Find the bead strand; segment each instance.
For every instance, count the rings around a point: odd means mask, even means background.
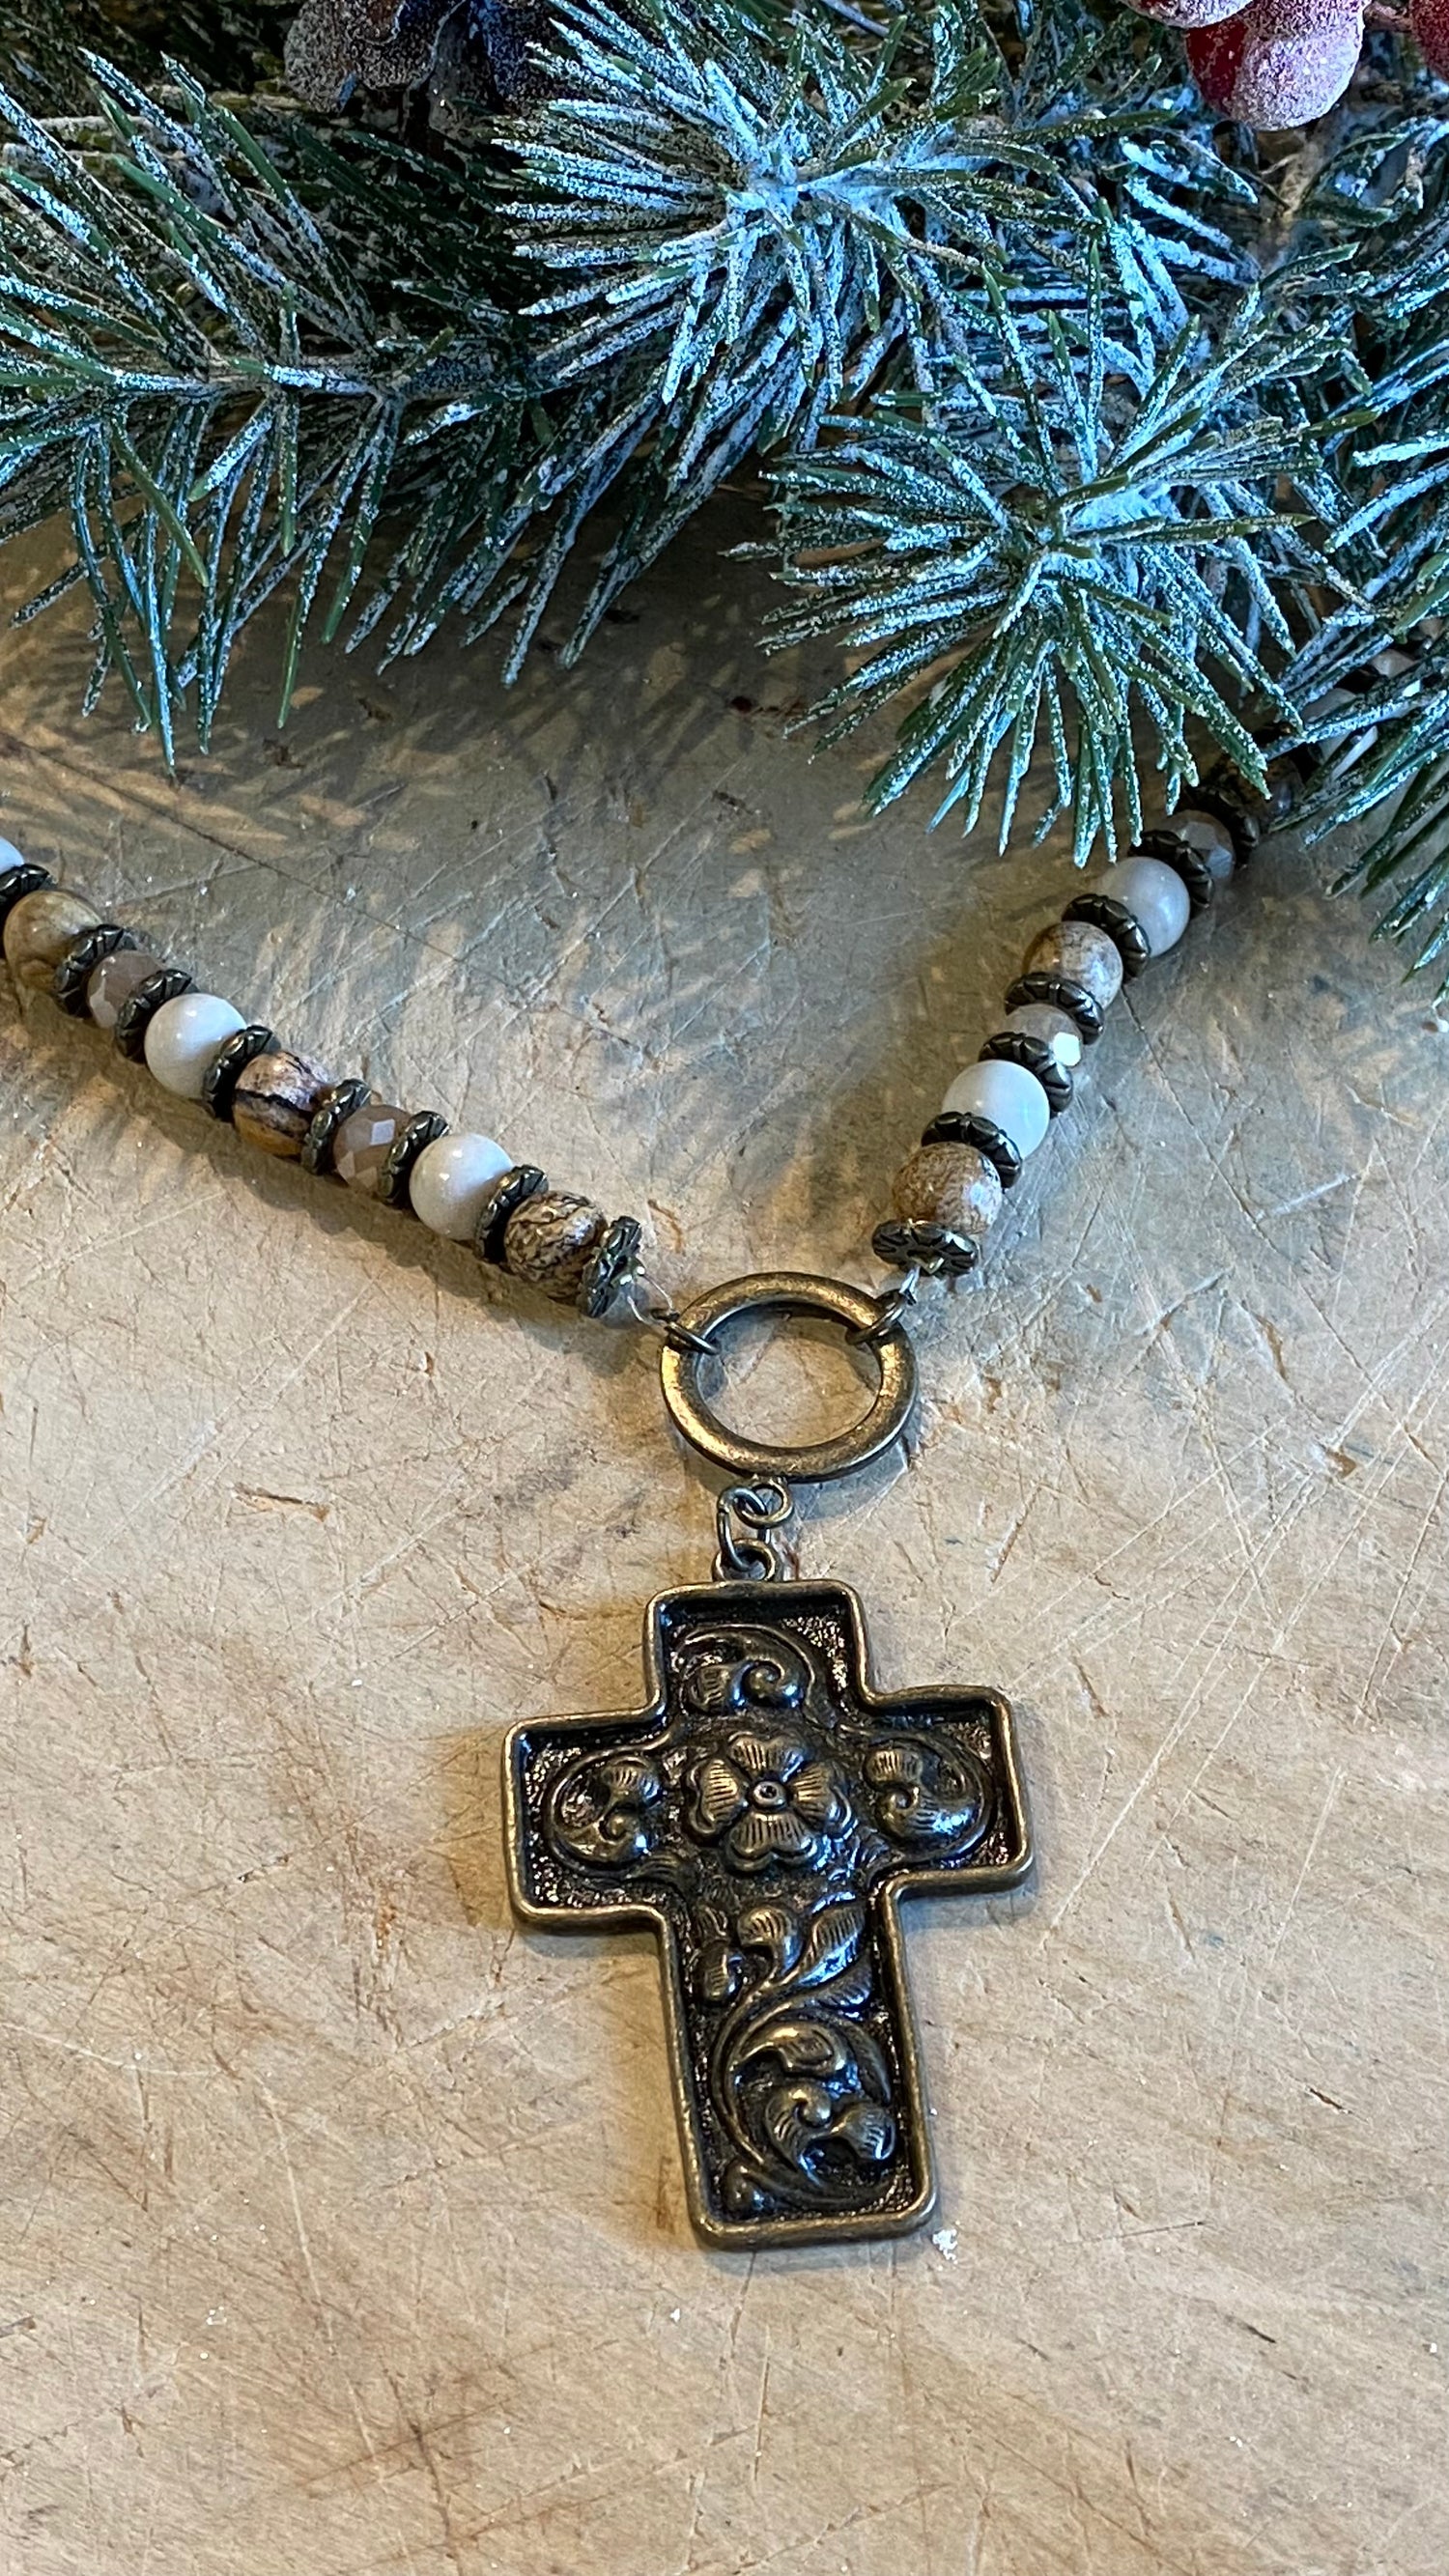
[[[1006,1013],[971,1064],[951,1082],[943,1106],[892,1183],[893,1215],[874,1230],[872,1246],[879,1259],[903,1271],[958,1279],[976,1268],[1009,1189],[1072,1099],[1085,1050],[1095,1044],[1123,985],[1177,945],[1193,919],[1251,856],[1261,830],[1231,772],[1222,764],[1186,796],[1170,824],[1148,833],[1104,881],[1069,901],[1060,919],[1037,935],[1006,995]],[[1282,820],[1287,805],[1280,793],[1270,820]]]
[[[541,1170],[515,1164],[504,1146],[482,1133],[450,1130],[444,1117],[380,1100],[361,1079],[337,1080],[315,1060],[283,1047],[266,1024],[251,1023],[225,998],[197,990],[189,974],[149,952],[121,925],[103,921],[95,906],[0,839],[0,923],[5,961],[23,992],[49,992],[70,1015],[88,1018],[175,1096],[201,1104],[254,1149],[301,1164],[391,1208],[409,1211],[429,1230],[448,1240],[472,1243],[481,1260],[594,1318],[604,1317],[637,1276],[643,1229],[633,1217],[614,1219],[589,1199],[552,1189]]]
[[[5,959],[22,991],[47,991],[73,1016],[88,1017],[166,1088],[231,1123],[246,1143],[414,1215],[435,1234],[472,1244],[480,1260],[597,1319],[623,1311],[667,1330],[678,1318],[641,1269],[642,1228],[518,1163],[491,1136],[449,1130],[443,1117],[381,1100],[357,1077],[336,1082],[320,1064],[280,1046],[272,1032],[141,946],[132,934],[0,838],[0,921]],[[903,1272],[957,1278],[971,1271],[1025,1163],[1072,1101],[1083,1060],[1125,984],[1170,950],[1253,852],[1263,832],[1282,825],[1323,760],[1316,746],[1297,742],[1271,750],[1266,805],[1255,812],[1234,766],[1222,759],[1102,882],[1081,892],[1033,942],[976,1062],[957,1076],[892,1186],[893,1213],[871,1237],[877,1257]],[[1395,647],[1374,657],[1321,703],[1333,710],[1413,668],[1413,657]]]

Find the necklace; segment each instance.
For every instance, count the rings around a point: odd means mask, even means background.
[[[938,1686],[885,1695],[874,1689],[863,1607],[844,1583],[789,1572],[786,1534],[795,1488],[848,1476],[901,1437],[917,1385],[908,1315],[927,1287],[971,1272],[1021,1168],[1062,1112],[1122,985],[1168,951],[1250,855],[1258,833],[1230,779],[1216,777],[1033,942],[999,1021],[896,1177],[893,1208],[871,1240],[895,1281],[880,1294],[791,1271],[729,1282],[679,1308],[648,1275],[636,1221],[607,1214],[486,1139],[373,1097],[361,1081],[336,1081],[3,845],[0,902],[6,960],[23,992],[44,992],[255,1146],[473,1244],[483,1262],[594,1319],[622,1317],[659,1336],[664,1404],[681,1437],[724,1478],[713,1580],[663,1593],[644,1618],[644,1705],[620,1715],[523,1723],[506,1739],[504,1797],[511,1896],[526,1923],[573,1932],[648,1924],[660,1944],[670,2061],[692,2218],[707,2241],[734,2248],[904,2233],[935,2206],[929,2124],[905,1971],[900,1906],[916,1892],[984,1894],[1016,1884],[1031,1866],[1030,1833],[1007,1703],[991,1689]],[[845,1332],[876,1381],[862,1420],[811,1445],[742,1439],[715,1408],[713,1382],[736,1322],[759,1313],[816,1316]]]

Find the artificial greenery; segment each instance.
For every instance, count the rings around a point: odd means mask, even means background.
[[[58,517],[71,528],[67,568],[25,615],[79,586],[93,605],[93,693],[114,676],[170,755],[184,722],[208,736],[237,633],[266,600],[288,601],[282,708],[308,627],[386,657],[418,651],[447,619],[469,637],[497,628],[513,674],[576,558],[587,579],[564,659],[727,476],[760,493],[762,535],[784,587],[771,641],[837,640],[843,676],[821,713],[837,730],[901,699],[898,744],[870,791],[883,804],[929,770],[966,826],[997,795],[1002,838],[1045,773],[1039,830],[1070,808],[1075,856],[1132,838],[1152,768],[1173,796],[1216,751],[1262,787],[1266,739],[1320,747],[1306,821],[1319,834],[1372,813],[1374,836],[1355,871],[1423,961],[1449,943],[1449,98],[1385,35],[1341,113],[1264,160],[1250,137],[1207,119],[1172,38],[1103,0],[626,0],[557,0],[526,111],[428,124],[415,99],[358,95],[340,118],[303,111],[279,85],[283,17],[260,0],[167,15],[172,58],[149,48],[137,0],[29,0],[12,60],[0,197],[0,540]]]

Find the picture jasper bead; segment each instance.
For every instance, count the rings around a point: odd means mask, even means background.
[[[369,1196],[377,1197],[391,1150],[408,1121],[411,1113],[395,1104],[371,1100],[344,1119],[334,1139],[332,1158],[334,1172],[349,1186]]]
[[[1115,942],[1103,931],[1086,922],[1064,920],[1045,929],[1030,946],[1023,964],[1023,973],[1050,972],[1083,987],[1103,1011],[1118,997],[1123,983],[1122,959]]]
[[[10,911],[4,923],[3,946],[5,961],[17,983],[29,992],[49,989],[54,970],[76,939],[99,923],[101,916],[96,907],[74,891],[60,886],[49,886],[22,897]]]
[[[237,1133],[247,1143],[275,1156],[298,1159],[323,1092],[330,1086],[331,1074],[311,1060],[291,1052],[273,1051],[256,1056],[237,1079],[232,1099],[232,1120]]]
[[[910,1222],[936,1225],[956,1234],[984,1237],[1000,1213],[1004,1196],[1002,1181],[991,1159],[972,1145],[941,1143],[918,1148],[896,1174],[892,1187],[892,1201],[897,1214]]]
[[[511,1217],[504,1233],[504,1255],[509,1272],[562,1302],[572,1303],[578,1296],[586,1271],[609,1225],[605,1211],[585,1198],[564,1192],[544,1191],[529,1198]]]

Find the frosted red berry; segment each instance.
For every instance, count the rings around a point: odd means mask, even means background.
[[[1265,132],[1295,127],[1326,113],[1346,91],[1360,57],[1363,33],[1362,0],[1251,0],[1251,5],[1229,20],[1186,33],[1188,60],[1207,103],[1233,119]]]
[[[1187,34],[1186,48],[1189,64],[1207,105],[1227,114],[1233,114],[1234,87],[1247,40],[1247,13],[1245,9],[1212,28]]]
[[[1412,32],[1427,68],[1439,78],[1449,79],[1449,0],[1409,0],[1409,15]]]

